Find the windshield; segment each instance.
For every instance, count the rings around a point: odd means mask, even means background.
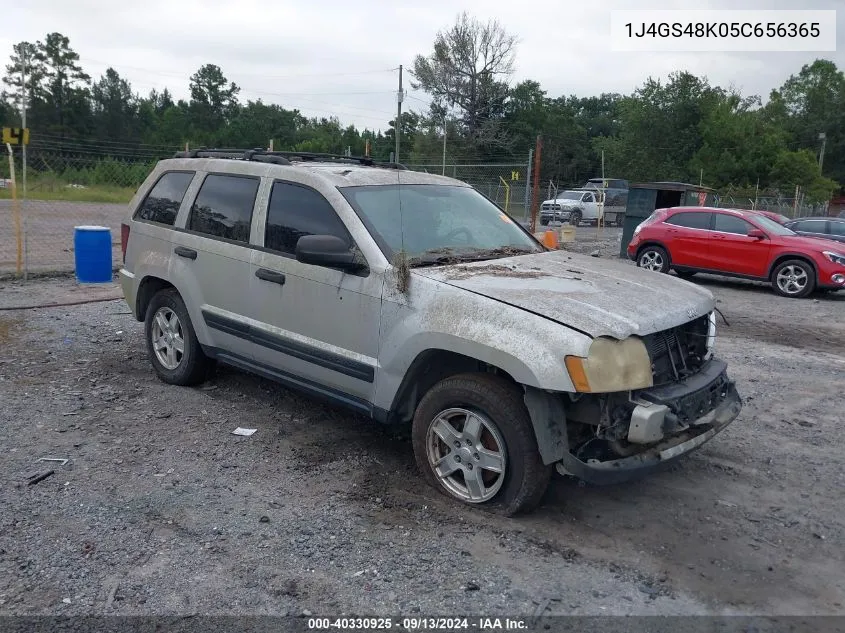
[[[762,228],[773,234],[782,236],[789,235],[797,235],[794,231],[763,215],[756,214],[755,220],[760,226]]]
[[[583,193],[581,192],[566,191],[558,194],[556,199],[561,200],[561,199],[566,200],[581,200]]]
[[[464,259],[481,259],[523,253],[544,251],[517,223],[494,204],[470,186],[399,184],[344,187],[338,189],[361,218],[387,257],[391,259],[403,249],[409,258],[433,264],[445,256]]]

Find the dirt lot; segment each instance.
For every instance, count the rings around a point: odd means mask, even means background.
[[[110,227],[112,233],[113,261],[116,265],[121,261],[120,244],[120,225],[124,218],[127,206],[123,204],[115,204],[28,200],[25,208],[27,236],[26,247],[28,252],[29,272],[74,271],[74,253],[73,249],[74,227],[81,225],[94,225]],[[0,200],[0,278],[16,271],[17,245],[12,200]]]
[[[45,309],[0,311],[0,481],[0,614],[353,613],[527,615],[544,606],[554,614],[845,614],[845,519],[843,511],[845,433],[841,394],[845,391],[845,292],[806,300],[784,300],[758,285],[705,278],[730,326],[720,321],[717,351],[728,363],[746,404],[735,424],[672,470],[635,483],[599,489],[556,476],[540,511],[520,519],[501,519],[454,504],[424,485],[414,469],[410,441],[345,411],[320,404],[256,377],[223,367],[209,383],[194,389],[165,386],[154,377],[143,346],[142,329],[119,300]],[[75,289],[71,278],[27,284],[0,282],[0,301],[6,306],[76,301],[88,291]],[[56,473],[35,485],[27,485],[28,476],[51,469]],[[230,434],[236,426],[259,429],[250,438]],[[42,457],[69,458],[67,466],[35,461]],[[94,298],[105,299],[114,289],[100,289]],[[583,240],[576,250],[596,248]],[[614,248],[610,236],[599,247]]]

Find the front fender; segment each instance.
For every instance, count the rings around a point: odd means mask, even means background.
[[[506,372],[518,383],[544,390],[571,392],[575,390],[566,369],[564,359],[566,355],[586,355],[592,339],[552,321],[498,301],[427,278],[414,275],[406,298],[396,300],[387,294],[382,304],[380,364],[374,405],[386,408],[390,407],[406,373],[418,356],[429,350],[445,350],[485,362]]]

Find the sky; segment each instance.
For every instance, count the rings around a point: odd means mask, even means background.
[[[481,20],[496,19],[519,41],[513,82],[535,79],[551,97],[566,95],[589,96],[609,92],[630,93],[649,77],[664,78],[673,71],[686,70],[709,79],[714,84],[765,97],[804,65],[818,58],[830,59],[845,70],[845,4],[840,0],[817,0],[803,8],[798,0],[745,0],[663,0],[659,3],[630,0],[462,0],[403,0],[391,2],[380,0],[151,0],[124,2],[109,0],[27,0],[5,6],[4,23],[15,27],[0,31],[0,52],[9,55],[15,42],[42,40],[48,32],[57,31],[69,37],[71,47],[79,53],[82,66],[95,80],[111,65],[142,95],[168,87],[176,98],[187,98],[189,78],[203,63],[219,64],[227,78],[241,86],[240,101],[259,99],[299,110],[306,116],[336,116],[345,124],[384,130],[395,115],[399,64],[410,69],[417,54],[430,55],[436,33],[451,26],[461,10]],[[614,52],[610,42],[611,10],[652,8],[667,9],[840,9],[837,13],[837,52],[692,53]],[[402,109],[425,110],[429,101],[425,93],[413,90],[406,72],[404,87],[408,92]]]

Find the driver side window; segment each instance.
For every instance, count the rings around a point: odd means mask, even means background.
[[[267,213],[264,242],[264,247],[289,255],[294,255],[297,241],[302,237],[308,235],[331,235],[341,238],[349,247],[353,246],[351,236],[330,203],[318,192],[306,186],[285,182],[275,182],[272,188]]]

